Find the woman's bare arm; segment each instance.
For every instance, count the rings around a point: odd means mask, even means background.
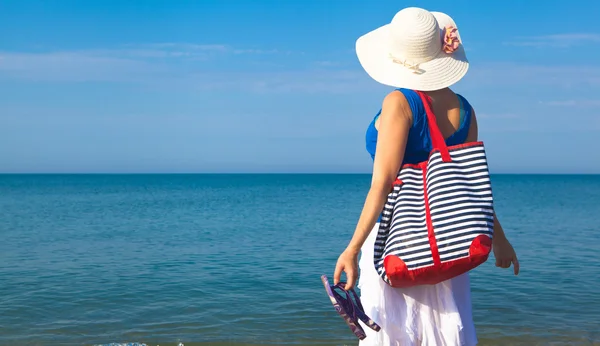
[[[496,259],[496,266],[504,268],[510,267],[511,263],[513,264],[515,276],[518,274],[520,269],[518,260],[515,252],[507,238],[502,226],[495,212],[494,213],[494,235],[493,240],[494,248],[494,252]],[[467,138],[467,142],[473,142],[478,141],[478,127],[476,115],[474,110],[472,110],[472,115],[471,124]]]
[[[476,116],[474,109],[472,109],[471,122],[466,142],[475,142],[479,140],[478,133],[478,124]],[[505,238],[505,234],[499,222],[495,213],[494,214],[494,238],[497,239],[501,238]]]
[[[383,209],[387,197],[392,187],[392,183],[396,178],[403,160],[408,136],[412,121],[412,115],[407,100],[401,92],[395,91],[386,96],[383,102],[379,123],[377,143],[371,186],[367,196],[353,236],[348,246],[338,261],[334,275],[334,284],[340,281],[342,271],[346,271],[348,289],[353,287],[358,275],[356,260],[362,246],[369,235]]]

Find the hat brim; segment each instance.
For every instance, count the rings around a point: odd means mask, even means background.
[[[395,87],[423,91],[430,91],[442,89],[451,86],[464,77],[468,70],[469,64],[462,42],[454,53],[448,54],[442,51],[432,60],[419,64],[417,73],[404,65],[394,62],[390,57],[390,51],[388,43],[390,39],[390,25],[387,24],[360,37],[356,43],[356,51],[360,64],[370,77],[379,83]],[[430,12],[435,16],[441,31],[448,25],[457,26],[448,15],[438,12]]]

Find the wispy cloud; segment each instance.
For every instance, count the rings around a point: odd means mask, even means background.
[[[358,64],[341,63],[317,57],[310,59],[299,52],[290,52],[274,49],[235,47],[219,44],[160,43],[128,45],[112,48],[41,52],[0,52],[0,81],[63,82],[112,82],[135,83],[146,86],[161,88],[181,88],[197,90],[225,90],[234,88],[257,92],[320,92],[339,93],[374,90],[379,91],[378,84],[370,79]],[[566,65],[531,65],[512,63],[481,63],[473,66],[461,85],[467,88],[494,88],[508,86],[552,87],[566,89],[600,87],[600,66]]]
[[[564,34],[558,34],[539,36],[518,37],[511,41],[504,42],[504,44],[509,45],[525,47],[544,47],[563,48],[567,48],[578,45],[589,43],[595,44],[600,43],[600,33],[566,33]]]
[[[596,87],[600,87],[600,66],[596,65],[567,65],[569,64],[555,65],[525,64],[514,63],[484,63],[472,67],[466,78],[467,83],[478,88],[484,86],[511,86],[554,87],[562,89],[568,89]]]
[[[185,59],[206,59],[223,54],[230,53],[235,49],[229,46],[220,44],[209,44],[173,43],[157,43],[153,44],[144,44],[136,45],[132,44],[112,49],[92,50],[81,51],[82,54],[91,54],[135,58],[162,58]]]
[[[483,113],[479,114],[478,112],[477,117],[479,119],[513,119],[521,117],[517,114],[513,113]]]
[[[292,54],[292,51],[285,51],[277,49],[245,48],[235,47],[224,44],[204,44],[182,43],[155,43],[157,44],[132,45],[130,46],[137,47],[147,48],[153,51],[169,53],[175,52],[179,56],[202,55],[219,53],[222,54],[257,54],[261,55],[270,54]]]
[[[111,82],[140,84],[148,87],[195,90],[215,90],[242,89],[255,92],[297,92],[316,93],[320,92],[339,93],[361,90],[370,83],[377,87],[361,70],[311,68],[309,63],[306,67],[293,67],[273,69],[254,69],[249,65],[247,59],[235,60],[241,52],[230,51],[233,56],[231,62],[214,68],[209,60],[199,59],[195,52],[204,51],[199,49],[182,51],[142,48],[122,50],[104,50],[40,53],[0,53],[0,80],[4,79],[37,82],[56,82],[61,83],[84,82]],[[211,55],[221,51],[220,47],[209,50]],[[181,59],[189,59],[184,63],[178,63]],[[254,52],[246,54],[263,54]],[[240,66],[248,67],[240,70]]]
[[[325,60],[323,61],[318,61],[314,62],[315,67],[316,66],[325,67],[332,67],[341,66],[342,64],[341,62],[335,61]]]
[[[19,80],[40,81],[70,82],[93,81],[132,81],[150,72],[156,72],[160,71],[160,66],[135,57],[142,52],[124,55],[120,54],[105,54],[108,52],[76,51],[70,52],[30,53],[0,53],[0,77],[10,78]],[[149,52],[142,54],[148,56]]]
[[[542,105],[554,107],[568,107],[585,108],[600,107],[600,100],[594,99],[596,100],[590,99],[580,99],[576,100],[572,99],[570,100],[560,100],[544,102],[540,102]]]
[[[123,58],[150,59],[155,58],[190,59],[205,59],[218,57],[223,55],[232,54],[236,55],[245,54],[259,55],[272,54],[289,54],[289,52],[282,51],[275,49],[241,48],[223,44],[204,44],[182,43],[153,43],[151,44],[128,44],[112,48],[79,50],[69,51],[70,53],[74,53],[86,56],[93,56]],[[52,51],[47,53],[56,53],[56,51]],[[45,52],[38,52],[37,53],[42,54]]]
[[[161,80],[176,80],[208,70],[216,70],[211,64],[219,64],[231,58],[230,65],[239,64],[241,59],[246,63],[261,61],[265,55],[275,56],[292,54],[290,52],[274,49],[244,48],[221,44],[161,43],[137,44],[123,45],[115,48],[21,52],[0,51],[0,78],[35,81],[76,82],[143,82]]]
[[[256,93],[284,93],[295,92],[313,94],[321,93],[336,94],[359,92],[369,90],[378,90],[384,87],[369,79],[369,77],[361,71],[351,70],[334,70],[312,69],[308,68],[299,70],[251,72],[238,73],[228,72],[210,72],[193,74],[176,82],[189,88],[200,90],[226,90],[239,88]]]

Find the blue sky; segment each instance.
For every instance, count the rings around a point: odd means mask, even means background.
[[[372,162],[364,147],[364,132],[389,89],[369,79],[358,63],[353,49],[356,38],[389,21],[402,7],[417,6],[450,14],[457,21],[471,64],[470,72],[454,89],[468,98],[479,116],[481,138],[485,141],[492,172],[600,173],[600,28],[597,23],[600,3],[589,1],[470,1],[270,0],[133,1],[5,0],[0,5],[0,172],[370,172]]]

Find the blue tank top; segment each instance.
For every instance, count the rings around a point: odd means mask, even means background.
[[[410,106],[413,119],[412,127],[410,128],[404,157],[403,164],[416,164],[427,160],[432,149],[432,142],[429,132],[427,116],[421,99],[415,91],[407,89],[396,89],[403,93]],[[447,146],[462,144],[466,141],[470,126],[472,109],[467,100],[460,95],[457,94],[460,104],[460,123],[459,127],[451,136],[446,139]],[[370,124],[366,133],[366,149],[374,160],[376,148],[378,132],[375,127],[375,123],[381,112],[380,110]]]

